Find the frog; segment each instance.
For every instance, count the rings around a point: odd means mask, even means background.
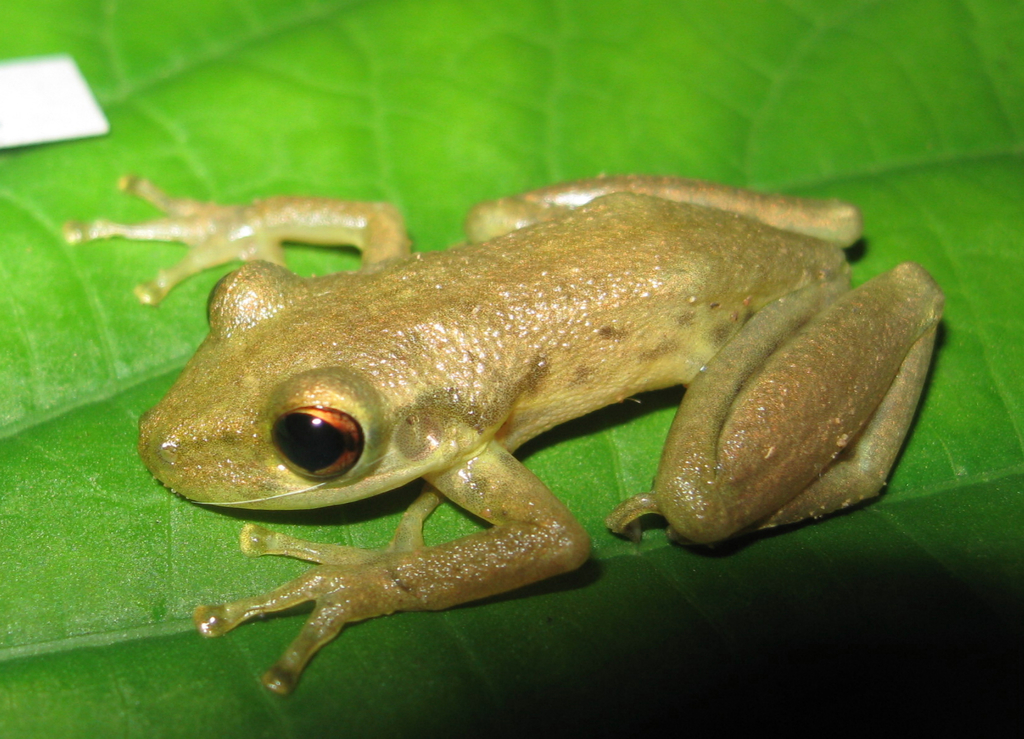
[[[853,288],[844,249],[862,238],[862,212],[847,202],[780,195],[672,176],[620,175],[572,181],[478,204],[468,211],[465,242],[442,251],[412,252],[402,214],[390,203],[279,195],[243,205],[222,205],[169,196],[146,179],[127,177],[120,186],[166,212],[163,218],[128,225],[103,220],[65,225],[71,243],[113,237],[188,243],[186,259],[135,290],[142,303],[157,303],[180,281],[205,268],[241,258],[244,264],[221,279],[208,298],[209,333],[167,394],[139,422],[138,452],[151,474],[173,492],[197,503],[244,509],[306,509],[350,503],[421,481],[422,491],[401,517],[390,543],[378,549],[311,542],[247,523],[239,536],[243,554],[291,556],[314,564],[305,574],[265,594],[196,608],[193,619],[201,635],[217,637],[258,616],[313,603],[298,636],[261,679],[268,690],[291,692],[311,658],[348,624],[397,612],[436,611],[497,595],[578,569],[590,557],[591,533],[514,453],[526,442],[554,427],[649,390],[685,386],[650,489],[625,498],[606,518],[609,531],[638,542],[649,514],[663,518],[672,541],[706,547],[756,532],[816,519],[875,497],[883,488],[918,407],[942,313],[943,292],[923,267],[908,261]],[[354,246],[362,252],[359,270],[300,277],[284,266],[283,242]],[[422,528],[444,500],[484,522],[480,530],[444,543],[425,544]]]

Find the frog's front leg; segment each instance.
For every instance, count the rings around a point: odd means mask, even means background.
[[[441,497],[428,485],[404,513],[390,543],[384,549],[366,549],[344,545],[317,543],[281,534],[251,523],[245,525],[240,534],[240,548],[246,556],[255,557],[267,555],[285,556],[319,564],[346,565],[375,562],[388,553],[413,551],[423,547],[423,527],[426,520],[441,502]]]
[[[118,183],[121,189],[145,200],[166,213],[166,217],[136,224],[122,224],[100,219],[89,223],[69,222],[64,226],[65,239],[71,244],[118,236],[133,239],[183,242],[190,247],[188,254],[177,264],[159,273],[156,280],[136,286],[135,293],[142,303],[158,303],[176,284],[199,271],[234,260],[262,260],[284,265],[282,243],[286,241],[325,245],[352,245],[362,250],[364,265],[409,254],[409,244],[403,220],[396,207],[386,203],[344,201],[325,198],[280,196],[255,201],[247,205],[223,205],[169,196],[146,179],[127,175]]]
[[[531,472],[494,441],[483,452],[453,469],[426,476],[428,481],[444,496],[494,525],[489,529],[445,544],[383,553],[361,564],[321,564],[293,581],[265,595],[218,606],[201,606],[194,615],[199,630],[208,637],[222,634],[250,618],[310,601],[316,604],[301,633],[275,665],[262,678],[265,685],[276,692],[289,693],[310,658],[348,623],[400,611],[439,610],[507,591],[578,567],[589,555],[589,537],[569,512]]]
[[[716,357],[688,389],[670,432],[652,492],[624,502],[608,517],[609,528],[619,533],[635,533],[634,519],[645,513],[659,513],[668,519],[671,533],[683,543],[713,543],[750,530],[817,517],[878,494],[911,422],[927,370],[943,302],[942,293],[922,268],[908,262],[833,300],[832,294],[842,286],[815,284],[762,309]]]

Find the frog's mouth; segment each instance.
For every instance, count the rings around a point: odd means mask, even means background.
[[[437,468],[436,462],[428,459],[417,465],[379,466],[373,473],[351,479],[339,478],[315,482],[303,487],[247,498],[228,496],[222,500],[200,500],[186,496],[191,501],[206,506],[229,507],[233,508],[281,510],[318,508],[357,501],[395,489],[424,476]]]
[[[175,494],[188,499],[195,503],[206,506],[226,507],[259,508],[265,507],[272,508],[304,508],[315,507],[306,504],[295,506],[284,505],[286,506],[275,505],[271,502],[297,495],[307,495],[329,486],[329,481],[323,481],[300,489],[287,491],[264,497],[231,501],[218,501],[198,500],[189,498],[176,491],[172,490]],[[269,503],[271,505],[263,505]]]

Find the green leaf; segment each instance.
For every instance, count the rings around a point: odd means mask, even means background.
[[[984,734],[1005,732],[1021,715],[1024,596],[1024,290],[1024,6],[1012,0],[650,0],[505,0],[276,0],[103,3],[80,0],[5,0],[0,9],[0,57],[73,53],[112,122],[109,137],[0,151],[0,470],[0,734],[7,736],[435,736],[630,732],[665,720],[682,731],[777,725],[809,730],[827,720],[872,727],[884,712],[918,730],[970,726]],[[204,296],[226,268],[190,279],[155,310],[138,305],[130,288],[180,258],[180,247],[113,241],[70,248],[60,234],[69,219],[139,220],[153,211],[115,191],[119,175],[141,173],[174,193],[233,203],[280,192],[391,200],[404,210],[419,249],[437,249],[460,239],[461,215],[476,201],[598,172],[675,174],[858,203],[866,214],[866,239],[853,268],[858,283],[907,259],[924,264],[946,291],[947,308],[931,378],[918,419],[884,496],[859,510],[706,552],[668,546],[657,529],[638,547],[611,536],[601,522],[613,504],[648,486],[679,392],[667,391],[603,411],[546,434],[520,455],[586,523],[596,554],[579,572],[503,597],[442,613],[396,615],[353,626],[319,655],[290,699],[266,694],[257,679],[297,632],[301,616],[275,618],[209,641],[194,634],[192,607],[264,591],[304,570],[293,560],[244,560],[235,543],[242,520],[255,519],[309,538],[373,546],[384,543],[412,492],[406,490],[342,508],[286,515],[223,513],[174,498],[147,474],[135,452],[136,418],[163,394],[205,333]],[[351,253],[297,247],[289,263],[304,275],[353,267]],[[429,525],[430,538],[445,540],[475,526],[455,510],[443,509]]]

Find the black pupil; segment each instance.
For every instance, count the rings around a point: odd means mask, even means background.
[[[344,433],[322,417],[299,411],[282,416],[275,425],[274,432],[275,440],[280,451],[294,464],[304,470],[314,474],[326,472],[341,472],[355,463],[360,451],[359,446],[360,440],[353,435]],[[345,465],[346,458],[351,458],[351,463]],[[339,469],[331,470],[337,464]],[[344,466],[338,465],[340,461]]]

